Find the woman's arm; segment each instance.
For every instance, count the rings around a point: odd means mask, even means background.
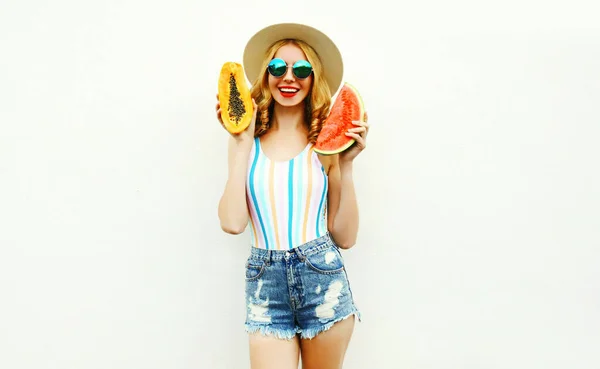
[[[230,136],[228,148],[228,179],[222,196],[219,203],[218,212],[221,227],[226,233],[233,234],[239,234],[244,231],[248,223],[248,209],[246,199],[246,189],[245,185],[249,154],[252,146],[252,141],[245,140],[241,142]]]
[[[357,238],[359,223],[359,216],[358,207],[353,179],[353,166],[352,161],[344,162],[340,162],[337,155],[331,157],[332,159],[328,176],[329,180],[328,201],[328,228],[335,242],[343,249],[348,249],[354,246]]]
[[[364,117],[364,121],[352,121],[356,127],[350,129],[345,134],[355,140],[355,144],[348,149],[337,155],[332,156],[329,173],[329,195],[328,199],[330,208],[330,213],[328,217],[328,227],[332,236],[337,244],[342,248],[347,249],[354,246],[357,238],[359,222],[358,206],[355,191],[353,179],[353,161],[359,153],[366,148],[366,138],[369,127],[367,123],[368,117],[366,111]]]

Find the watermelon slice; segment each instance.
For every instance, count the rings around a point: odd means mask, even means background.
[[[340,153],[349,148],[356,140],[344,134],[349,130],[348,129],[357,127],[351,121],[363,120],[365,112],[362,98],[355,87],[346,82],[341,88],[317,138],[314,147],[314,151],[322,155],[332,155]]]

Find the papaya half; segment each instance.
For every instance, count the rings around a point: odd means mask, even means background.
[[[225,129],[231,133],[236,134],[242,132],[250,125],[253,114],[253,105],[250,90],[246,81],[243,67],[240,63],[232,62],[225,62],[222,66],[219,77],[218,86],[218,93],[221,112],[221,116]]]
[[[348,129],[357,127],[351,122],[365,119],[365,110],[362,98],[355,87],[346,82],[340,90],[316,140],[314,147],[314,151],[322,155],[332,155],[340,153],[350,148],[355,141],[354,139],[345,135]]]

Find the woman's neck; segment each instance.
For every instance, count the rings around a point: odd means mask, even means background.
[[[304,115],[304,103],[291,107],[287,107],[275,104],[272,118],[271,129],[281,131],[294,131],[305,128]]]

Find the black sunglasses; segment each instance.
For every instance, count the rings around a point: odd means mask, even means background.
[[[273,76],[278,78],[284,76],[288,68],[290,68],[284,60],[280,58],[275,58],[270,61],[267,68],[268,72]],[[313,71],[312,65],[308,61],[304,60],[299,60],[291,67],[294,75],[295,76],[300,79],[305,79],[309,77]]]

